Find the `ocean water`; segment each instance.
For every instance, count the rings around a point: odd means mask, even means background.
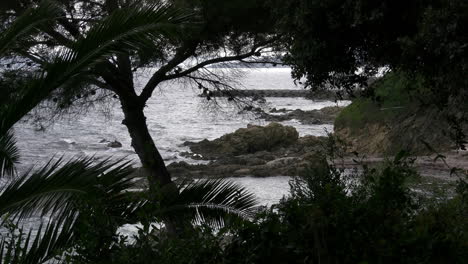
[[[184,83],[175,82],[164,85],[155,91],[154,95],[148,102],[145,112],[149,129],[162,155],[167,163],[183,160],[192,163],[198,162],[182,157],[179,153],[190,150],[182,145],[185,141],[199,141],[205,139],[214,139],[249,124],[266,125],[267,122],[250,113],[244,114],[239,114],[240,109],[221,100],[216,104],[197,95],[201,92],[196,88]],[[125,126],[121,124],[123,116],[119,103],[115,102],[105,113],[99,108],[89,110],[86,114],[66,116],[46,126],[45,130],[37,130],[35,125],[27,122],[18,123],[15,127],[15,133],[21,153],[20,172],[32,166],[40,166],[46,162],[52,157],[63,157],[68,158],[86,155],[92,155],[100,157],[125,157],[134,161],[135,166],[139,166],[139,162],[130,144],[131,141]],[[235,77],[232,86],[239,89],[301,89],[301,87],[295,86],[290,76],[290,68],[258,68],[256,69],[238,69]],[[278,177],[262,178],[233,178],[232,180],[244,185],[259,196],[261,203],[266,204],[272,204],[288,193],[288,177]],[[273,108],[281,108],[310,110],[338,104],[330,101],[313,101],[300,98],[266,98],[266,103],[261,106],[266,110]],[[325,135],[327,131],[333,131],[333,125],[302,125],[298,120],[283,121],[283,124],[295,126],[301,136],[306,135]],[[149,77],[152,71],[148,69],[139,73],[136,85],[143,85]],[[122,142],[123,148],[109,148],[106,141],[115,141]],[[349,102],[337,102],[341,105],[345,105]],[[220,71],[227,71],[222,69],[212,69]]]
[[[182,144],[186,141],[200,141],[206,138],[212,140],[249,124],[266,125],[267,122],[250,113],[240,114],[240,108],[220,100],[217,105],[199,96],[199,90],[186,84],[174,82],[166,84],[158,89],[148,102],[145,112],[150,132],[166,163],[181,161],[192,163],[200,162],[181,157],[181,152],[188,151]],[[130,145],[130,140],[126,127],[122,125],[123,115],[119,103],[115,102],[104,111],[100,108],[90,109],[84,114],[64,117],[52,123],[45,124],[45,130],[38,130],[36,125],[26,122],[19,122],[14,129],[21,155],[20,163],[18,167],[21,173],[32,166],[39,167],[53,157],[62,157],[66,159],[84,155],[102,157],[124,157],[133,161],[135,167],[140,165],[136,155]],[[294,85],[289,68],[259,68],[238,70],[232,86],[238,89],[302,89]],[[256,195],[260,205],[271,205],[276,203],[283,197],[289,194],[289,176],[279,175],[275,177],[259,178],[251,177],[227,178],[244,186]],[[300,98],[266,98],[266,103],[260,106],[267,111],[272,108],[300,109],[305,110],[319,109],[328,106],[345,105],[350,102],[313,101]],[[296,128],[301,136],[308,135],[324,135],[334,127],[330,125],[303,125],[297,120],[281,122]],[[40,218],[31,218],[21,222],[27,230],[32,229],[34,238],[34,231],[40,222]],[[131,236],[137,232],[137,225],[124,225],[118,232]],[[136,85],[143,85],[149,77],[152,69],[139,73]],[[115,140],[122,142],[122,148],[107,148],[107,142]],[[213,71],[228,71],[221,69],[213,69]],[[0,228],[0,234],[5,232]]]

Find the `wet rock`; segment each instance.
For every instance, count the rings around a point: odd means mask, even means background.
[[[46,130],[46,128],[41,124],[35,124],[34,126],[34,130],[37,131],[38,131],[42,132]]]
[[[122,147],[122,143],[118,142],[120,141],[114,140],[116,141],[110,142],[107,144],[107,147],[114,148],[120,148]]]
[[[175,177],[191,177],[195,178],[202,177],[229,177],[252,176],[260,177],[277,176],[294,176],[301,175],[307,168],[311,167],[323,166],[326,161],[318,156],[311,155],[306,158],[304,157],[287,157],[279,158],[263,164],[257,165],[224,164],[217,161],[204,165],[190,165],[182,162],[169,164],[168,168],[171,174]]]
[[[242,176],[251,175],[252,173],[250,169],[246,168],[238,170],[237,170],[233,172],[233,175],[236,176]]]
[[[262,165],[268,162],[263,159],[257,158],[253,157],[255,158],[249,158],[245,159],[246,161],[246,165],[250,166],[261,165]]]
[[[273,121],[278,122],[295,119],[300,121],[303,124],[309,125],[312,124],[332,124],[337,116],[343,108],[341,107],[327,107],[317,110],[305,111],[298,109],[292,111],[285,109],[272,109],[269,113],[285,113],[281,115],[273,115],[266,113],[264,113],[260,116],[268,121]]]
[[[322,113],[331,117],[336,118],[343,109],[344,107],[335,106],[331,106],[329,107],[325,107],[319,110],[322,112]]]
[[[212,141],[206,140],[197,143],[187,142],[184,143],[185,146],[189,146],[192,152],[202,155],[206,159],[216,159],[223,156],[230,155],[234,156],[237,155],[253,153],[264,150],[269,151],[282,146],[288,146],[295,143],[298,138],[298,133],[294,127],[286,126],[276,123],[272,123],[264,127],[253,125],[248,125],[247,128],[242,128],[237,130],[233,133],[227,134],[219,138]]]
[[[261,103],[266,103],[266,100],[263,95],[259,95],[257,94],[253,96],[252,97],[252,101],[255,101]]]
[[[289,166],[292,164],[297,162],[298,160],[299,162],[299,158],[293,157],[284,157],[286,158],[281,158],[270,161],[265,164],[268,167],[272,169],[277,168]]]
[[[175,177],[230,177],[253,176],[259,177],[276,176],[292,176],[301,175],[309,166],[319,166],[327,163],[316,153],[322,150],[326,139],[322,137],[308,136],[298,138],[298,133],[294,128],[275,123],[263,127],[251,125],[211,141],[203,140],[197,143],[185,142],[184,146],[189,146],[193,153],[186,153],[187,157],[196,155],[206,160],[212,160],[207,164],[192,165],[185,162],[175,162],[168,166],[170,173]]]
[[[261,160],[267,161],[274,160],[276,157],[276,155],[270,152],[266,151],[259,151],[261,152],[257,152],[253,154],[252,154],[251,158],[257,158]]]
[[[278,176],[295,176],[300,175],[310,166],[316,167],[327,162],[315,153],[320,149],[321,139],[314,137],[304,139],[302,138],[295,144],[287,148],[283,148],[269,152],[263,151],[251,154],[245,154],[237,156],[225,156],[204,165],[191,165],[183,162],[169,164],[168,168],[172,175],[176,177],[230,177],[253,176],[259,177]],[[317,145],[312,146],[314,141]]]
[[[179,159],[178,158],[178,156],[174,154],[175,155],[171,155],[169,156],[164,158],[164,161],[171,161]]]
[[[204,160],[204,157],[202,155],[195,153],[184,151],[186,152],[182,152],[179,154],[183,157],[189,158],[195,160]],[[185,143],[184,144],[185,146]]]
[[[247,112],[251,112],[256,114],[262,116],[264,113],[263,109],[259,107],[255,107],[250,105],[249,106],[245,106],[242,110],[237,113],[239,114],[243,114]]]
[[[268,112],[273,113],[285,113],[290,111],[292,111],[284,108],[278,109],[274,108],[272,109]]]

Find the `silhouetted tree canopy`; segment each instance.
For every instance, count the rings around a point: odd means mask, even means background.
[[[354,84],[362,84],[369,76],[374,76],[378,69],[384,67],[391,70],[401,70],[414,77],[419,76],[424,78],[431,90],[432,95],[429,101],[442,105],[448,104],[450,96],[458,96],[468,87],[468,78],[466,78],[468,53],[468,2],[464,0],[414,0],[410,1],[390,0],[381,1],[361,0],[356,1],[342,0],[293,0],[289,1],[271,0],[272,7],[278,20],[279,29],[285,36],[283,44],[287,52],[285,60],[292,65],[294,79],[307,78],[305,85],[315,88],[330,83],[343,88],[352,88]],[[363,70],[361,74],[355,74],[358,68]]]
[[[235,88],[226,83],[229,77],[216,74],[208,68],[212,65],[224,65],[259,56],[263,50],[269,50],[277,38],[271,33],[273,29],[271,21],[263,0],[244,2],[237,0],[223,1],[222,5],[216,1],[205,1],[97,0],[63,0],[58,2],[61,8],[61,14],[54,24],[42,27],[40,33],[26,40],[11,53],[13,64],[18,65],[18,60],[25,60],[32,65],[28,69],[47,67],[57,49],[76,49],[75,43],[81,39],[93,37],[98,41],[100,36],[92,35],[90,28],[97,26],[108,17],[112,17],[111,30],[115,33],[127,26],[144,25],[158,29],[160,34],[155,34],[142,41],[146,45],[140,45],[130,50],[112,53],[108,60],[98,62],[88,69],[92,73],[78,84],[57,89],[51,97],[48,106],[59,112],[64,111],[75,105],[84,106],[102,98],[118,99],[125,116],[123,124],[127,126],[132,140],[132,144],[144,167],[151,168],[149,180],[158,181],[163,185],[171,182],[170,176],[149,132],[147,127],[143,110],[157,87],[168,81],[183,79],[201,87],[208,100],[211,90],[228,91]],[[28,7],[33,6],[40,2],[35,0],[22,0],[20,4],[8,5],[1,18],[4,25],[15,19]],[[139,87],[134,84],[140,68],[150,68],[152,72],[149,79]],[[146,13],[145,7],[170,6],[172,11],[168,13]],[[135,18],[126,20],[130,12],[143,13],[138,22]],[[161,18],[166,18],[170,23],[154,23]],[[141,30],[140,26],[134,30]]]

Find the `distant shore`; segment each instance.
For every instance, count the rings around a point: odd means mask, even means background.
[[[245,90],[216,91],[211,91],[210,96],[215,97],[254,97],[252,98],[261,97],[301,97],[316,100],[329,100],[333,101],[338,99],[343,100],[349,99],[349,97],[345,96],[339,99],[335,91],[325,90],[315,91],[308,89],[286,89],[282,90],[276,89],[247,89]]]

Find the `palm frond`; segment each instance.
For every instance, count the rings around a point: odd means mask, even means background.
[[[187,22],[190,16],[171,6],[158,3],[144,5],[119,9],[115,11],[90,29],[84,38],[79,39],[68,49],[63,49],[59,54],[56,61],[47,70],[48,75],[55,77],[62,75],[62,78],[55,78],[57,83],[65,84],[73,77],[84,70],[103,62],[107,63],[110,56],[121,53],[126,53],[150,47],[158,40],[164,37],[172,38],[177,36],[179,26]]]
[[[134,188],[134,183],[131,175],[135,170],[131,167],[128,162],[122,162],[119,164],[114,166],[104,174],[98,178],[98,183],[95,189],[93,190],[94,196],[93,198],[99,200],[100,204],[104,204],[107,216],[112,217],[117,222],[124,224],[131,222],[135,222],[136,214],[148,201],[144,199],[141,199],[141,195],[139,193],[131,192],[130,189]],[[89,202],[92,199],[88,199]]]
[[[72,246],[72,242],[74,238],[73,233],[74,218],[68,218],[63,221],[61,220],[50,220],[46,225],[42,224],[35,230],[31,230],[27,233],[25,233],[23,228],[20,228],[18,234],[15,234],[14,237],[3,237],[0,240],[0,264],[4,263],[13,264],[35,264],[47,262],[51,264],[55,257],[60,256],[63,251],[68,249]]]
[[[128,162],[104,160],[97,163],[94,158],[82,158],[64,162],[60,159],[52,161],[37,171],[32,171],[12,180],[4,189],[0,196],[0,216],[7,216],[3,219],[10,219],[17,223],[28,217],[38,215],[52,219],[46,226],[42,225],[37,229],[40,231],[29,231],[27,236],[20,232],[24,239],[18,240],[14,243],[0,240],[0,258],[4,259],[6,263],[41,263],[54,257],[57,253],[69,247],[74,238],[73,233],[75,223],[80,219],[81,205],[86,204],[93,207],[97,200],[105,204],[106,215],[123,224],[128,222],[127,218],[144,205],[144,201],[134,200],[133,196],[125,191],[134,186],[130,176],[134,171]]]
[[[26,173],[14,179],[9,183],[3,187],[3,191],[0,195],[0,215],[8,213],[14,218],[21,219],[39,214],[43,216],[47,214],[58,215],[65,213],[71,215],[78,214],[77,208],[74,206],[77,200],[84,200],[101,195],[116,196],[124,189],[129,187],[129,182],[127,178],[133,171],[128,162],[112,162],[105,160],[97,163],[93,163],[93,158],[82,158],[72,160],[65,163],[60,159],[56,161],[50,161],[47,165],[36,171]],[[106,179],[105,183],[100,179]]]
[[[202,179],[196,181],[186,182],[180,185],[181,189],[176,201],[170,206],[163,209],[160,213],[163,218],[169,218],[180,217],[180,215],[191,216],[194,221],[198,223],[207,223],[213,226],[218,227],[222,226],[227,216],[232,216],[244,219],[254,216],[254,209],[258,204],[254,195],[246,190],[246,188],[227,180],[219,179],[212,180],[208,179]]]
[[[19,160],[19,149],[17,148],[15,140],[13,135],[11,132],[7,132],[4,136],[0,134],[0,178],[7,176],[13,176],[15,173],[15,165]]]
[[[4,134],[18,121],[53,91],[59,88],[76,87],[80,80],[86,80],[85,76],[94,76],[92,69],[97,65],[104,63],[110,63],[109,58],[115,54],[131,52],[137,49],[146,47],[163,36],[170,37],[176,34],[177,25],[187,22],[189,16],[170,6],[158,4],[152,4],[137,8],[130,8],[117,10],[90,29],[86,36],[77,40],[68,48],[62,48],[53,61],[44,67],[44,71],[26,87],[19,96],[17,102],[5,106],[1,109],[0,134]]]

